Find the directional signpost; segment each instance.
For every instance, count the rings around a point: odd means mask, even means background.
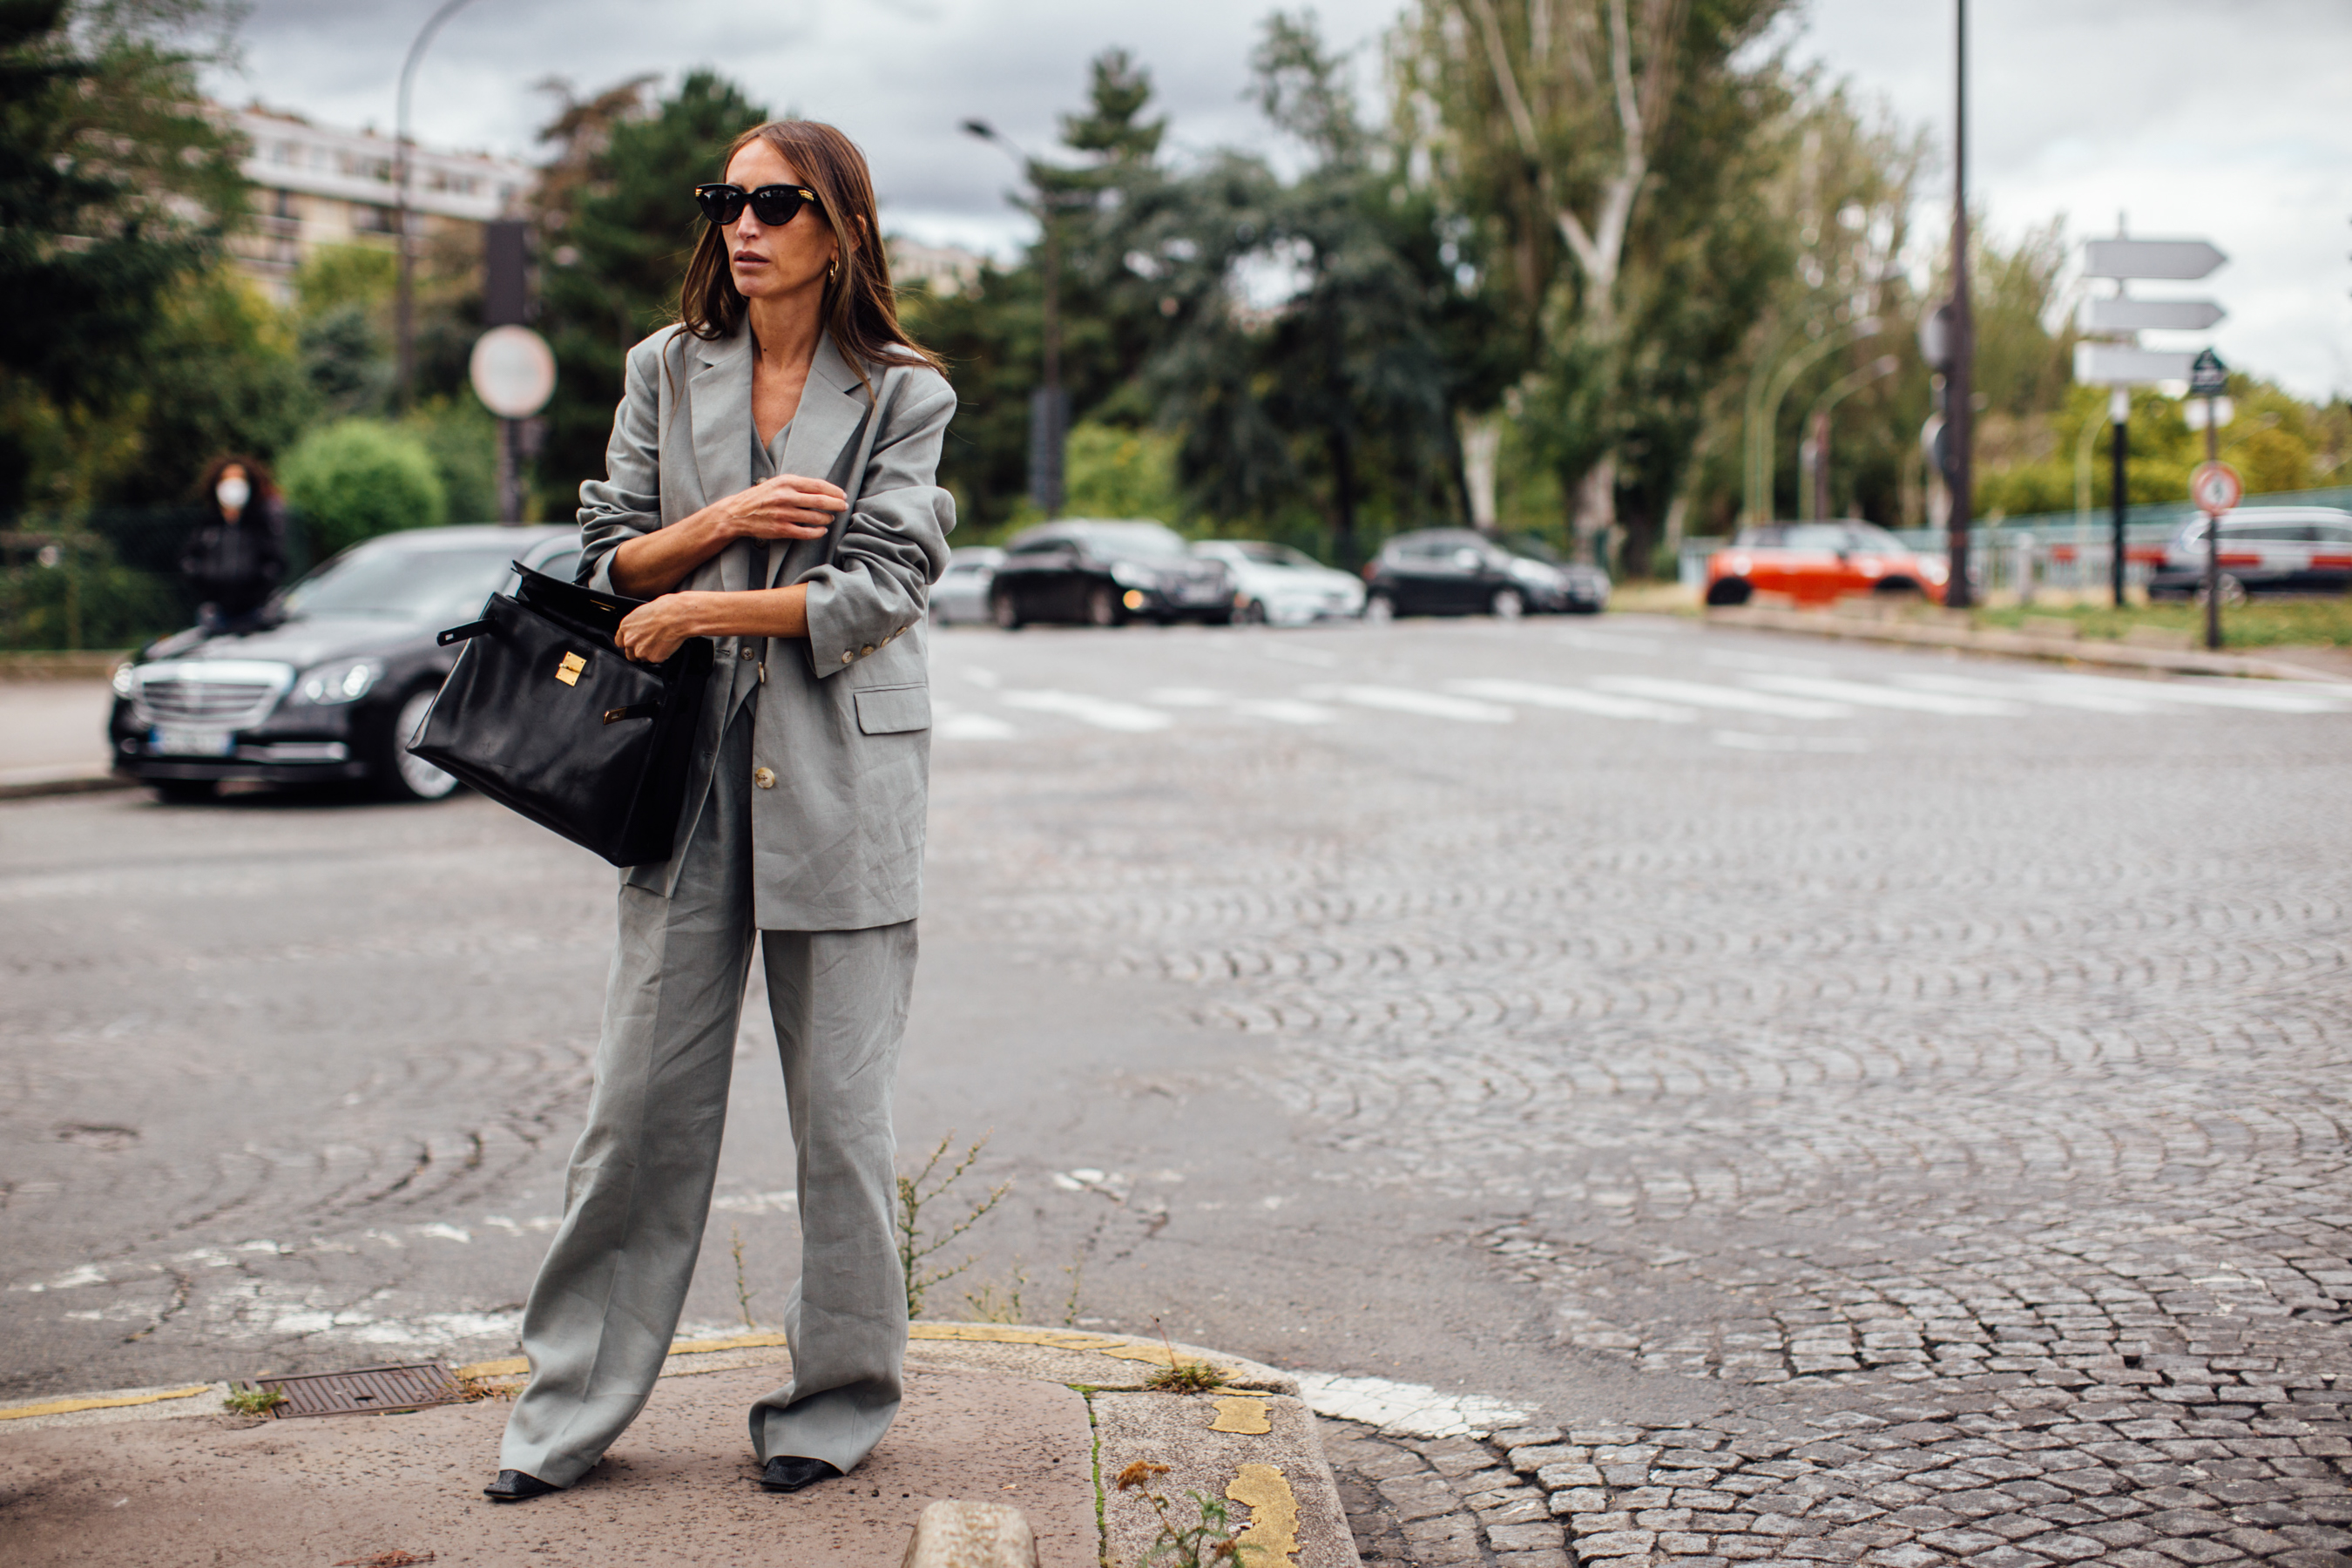
[[[2218,248],[2203,239],[2142,239],[2121,237],[2085,243],[2084,276],[2116,279],[2117,292],[2113,298],[2086,300],[2081,322],[2085,331],[2129,334],[2143,331],[2201,331],[2219,323],[2226,312],[2210,300],[2157,300],[2126,298],[2124,289],[2128,280],[2194,280],[2206,277],[2228,259]],[[2130,386],[2193,380],[2196,369],[2213,355],[2145,349],[2127,337],[2122,342],[2081,342],[2076,344],[2075,380],[2083,384],[2116,387],[2113,407],[2114,437],[2111,584],[2115,605],[2126,603],[2128,419]],[[2218,647],[2218,610],[2209,613],[2209,638]],[[2212,394],[2194,394],[2207,396],[2210,423]]]
[[[2192,499],[2206,515],[2208,546],[2205,576],[2207,647],[2219,652],[2222,646],[2220,556],[2223,515],[2237,506],[2242,496],[2242,485],[2234,468],[2218,460],[2218,441],[2214,403],[2227,388],[2227,369],[2215,352],[2209,347],[2195,358],[2189,377],[2191,396],[2204,398],[2206,405],[2205,426],[2207,460],[2191,472],[2189,488]]]

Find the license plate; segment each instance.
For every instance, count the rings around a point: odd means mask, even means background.
[[[153,753],[180,756],[225,757],[235,755],[234,731],[203,726],[165,725],[154,727],[151,731],[148,749]]]

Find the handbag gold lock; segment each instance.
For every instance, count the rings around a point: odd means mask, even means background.
[[[561,661],[555,677],[559,681],[568,686],[576,685],[581,674],[585,669],[586,662],[584,658],[575,653],[567,653]]]

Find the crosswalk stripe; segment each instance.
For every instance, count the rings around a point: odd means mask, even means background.
[[[1481,701],[1410,689],[1366,685],[1304,688],[1303,694],[1310,699],[1327,699],[1349,703],[1357,706],[1470,722],[1507,723],[1516,719],[1512,709]]]
[[[1256,699],[1236,702],[1233,710],[1245,715],[1287,723],[1304,725],[1324,724],[1337,721],[1340,716],[1337,710],[1325,706],[1290,699]]]
[[[2033,684],[2060,689],[2095,690],[2123,695],[2147,701],[2299,714],[2345,712],[2345,704],[2309,691],[2271,690],[2262,682],[2213,678],[2138,682],[2070,674],[2042,674],[2032,678]]]
[[[1003,740],[1015,737],[1018,731],[1010,724],[991,715],[976,713],[955,713],[938,717],[935,721],[935,733],[941,738],[959,740]]]
[[[1002,691],[999,699],[1005,706],[1071,718],[1104,729],[1129,732],[1145,732],[1167,728],[1174,722],[1171,716],[1150,708],[1083,694],[1050,689]]]
[[[2103,691],[1936,674],[1904,674],[1895,678],[1900,685],[1914,689],[2005,700],[2020,700],[2039,705],[2127,715],[2144,715],[2159,710],[2157,705],[2129,696],[2111,695]],[[2114,682],[2119,688],[2128,683]]]
[[[1573,688],[1520,680],[1495,679],[1448,681],[1449,689],[1473,698],[1590,713],[1608,717],[1666,722],[1690,722],[1698,717],[1695,710],[1634,697],[1612,695]]]
[[[1622,676],[1597,678],[1591,684],[1598,689],[1706,708],[1715,708],[1800,719],[1832,719],[1851,716],[1852,709],[1845,704],[1664,678]]]
[[[1753,688],[1800,697],[1846,702],[1861,706],[1930,713],[1945,716],[2011,716],[2025,711],[2018,704],[2006,700],[1935,691],[1913,690],[1822,677],[1773,674],[1745,676],[1744,682]]]

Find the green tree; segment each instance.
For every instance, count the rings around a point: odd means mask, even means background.
[[[349,419],[310,431],[286,458],[280,474],[286,495],[301,514],[314,555],[320,558],[384,532],[444,524],[447,519],[446,496],[429,447],[416,435],[373,419]]]
[[[63,458],[28,447],[20,418],[0,433],[0,508],[84,500],[118,437],[106,417],[137,380],[166,292],[217,253],[221,235],[245,210],[237,140],[205,114],[195,71],[221,52],[205,35],[225,31],[231,11],[208,0],[6,0],[0,4],[0,404],[21,409],[36,397],[51,406],[44,423],[81,448]]]
[[[603,476],[604,452],[622,388],[624,335],[634,341],[675,316],[679,283],[702,221],[688,193],[695,183],[719,178],[724,150],[740,132],[770,118],[768,110],[715,72],[699,69],[646,112],[640,110],[641,78],[583,102],[556,82],[560,110],[541,132],[563,176],[541,192],[535,216],[541,259],[540,327],[559,360],[557,390],[543,416],[547,434],[535,465],[551,510],[562,510],[581,481]]]

